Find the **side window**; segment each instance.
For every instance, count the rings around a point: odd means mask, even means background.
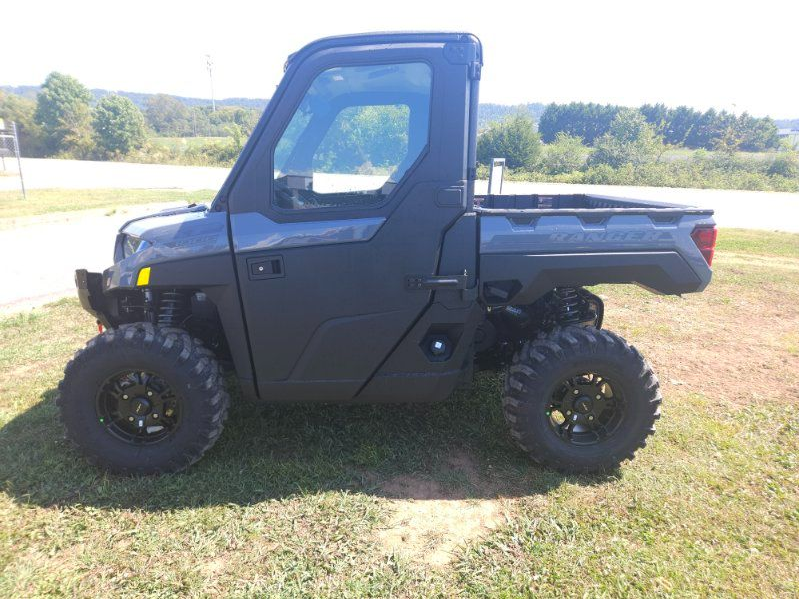
[[[274,187],[274,205],[284,209],[304,209],[342,207],[366,207],[381,203],[420,155],[428,143],[431,84],[431,68],[423,63],[338,67],[326,70],[315,78],[276,146],[273,165]]]

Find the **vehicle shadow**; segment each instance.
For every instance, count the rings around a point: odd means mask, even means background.
[[[590,486],[618,478],[618,471],[599,476],[569,476],[542,469],[531,463],[510,441],[498,404],[500,390],[497,377],[479,375],[472,390],[458,393],[448,402],[431,405],[343,406],[321,405],[263,406],[235,400],[223,436],[202,460],[183,473],[148,477],[118,477],[105,474],[88,465],[63,437],[54,400],[56,391],[50,388],[38,403],[0,428],[0,485],[15,501],[43,506],[87,505],[111,508],[133,508],[156,511],[213,505],[246,505],[303,494],[339,490],[397,499],[471,499],[528,496],[545,493],[565,482]]]

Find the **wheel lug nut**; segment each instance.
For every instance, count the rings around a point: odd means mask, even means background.
[[[596,399],[599,400],[601,399],[601,395],[597,394],[599,395],[596,395]]]
[[[132,416],[127,419],[132,422],[133,420],[134,422],[134,418]]]
[[[129,396],[126,394],[125,394],[121,397],[125,400],[129,399]]]
[[[152,396],[153,394],[153,392],[152,391],[148,391],[147,394],[148,396]]]
[[[574,389],[573,393],[574,395],[578,395],[579,394],[579,390],[578,389]]]
[[[589,415],[588,420],[592,421],[594,418],[594,416],[593,415]]]
[[[154,414],[151,416],[155,419],[156,419],[160,416],[158,414]]]
[[[568,416],[569,416],[573,413],[571,411],[567,411],[566,414]]]

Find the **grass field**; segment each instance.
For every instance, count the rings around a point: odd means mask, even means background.
[[[65,212],[92,209],[111,209],[123,206],[161,202],[209,202],[217,192],[209,190],[193,191],[145,189],[88,189],[84,190],[62,189],[34,189],[27,192],[27,199],[23,199],[20,193],[13,191],[0,191],[0,219],[36,216],[57,212]]]
[[[212,596],[544,596],[710,596],[787,597],[799,594],[799,312],[799,236],[721,231],[713,284],[702,294],[680,298],[655,296],[630,286],[598,288],[607,305],[606,326],[633,341],[652,362],[664,388],[665,404],[657,435],[636,460],[605,476],[565,476],[532,466],[509,441],[498,407],[499,376],[479,374],[473,389],[440,406],[258,406],[235,402],[225,433],[207,457],[185,474],[141,479],[110,478],[88,467],[62,439],[53,400],[64,362],[93,334],[94,324],[73,299],[0,320],[0,596]]]

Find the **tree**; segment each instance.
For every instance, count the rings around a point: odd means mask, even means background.
[[[410,114],[408,107],[403,105],[376,105],[374,106],[350,106],[341,111],[331,125],[315,152],[313,158],[313,170],[321,172],[370,174],[391,171],[398,166],[397,159],[411,153],[411,160],[418,155],[419,147],[409,148],[408,134]]]
[[[156,94],[147,101],[146,115],[147,121],[154,131],[160,135],[169,136],[183,136],[192,134],[191,112],[178,98],[165,94]]]
[[[779,148],[779,142],[778,129],[776,124],[770,117],[756,118],[745,112],[738,117],[737,127],[738,133],[741,138],[741,149],[747,151],[761,152],[773,148]]]
[[[628,164],[635,166],[654,161],[663,150],[662,141],[657,135],[652,125],[648,123],[640,111],[623,107],[613,120],[607,133],[597,140],[596,149],[591,158],[592,164],[606,164],[615,168]]]
[[[541,144],[540,137],[535,127],[535,123],[531,117],[525,114],[519,113],[493,125],[479,136],[477,143],[477,160],[483,164],[489,164],[492,158],[499,157],[505,157],[508,168],[525,168],[530,169],[534,167],[541,153]]]
[[[586,144],[592,145],[597,138],[607,132],[613,119],[619,111],[619,107],[612,105],[603,105],[592,103],[580,103],[574,102],[567,105],[550,104],[544,111],[538,123],[538,128],[543,140],[547,143],[553,143],[558,132],[562,132],[582,138]]]
[[[569,173],[578,170],[583,167],[586,161],[587,149],[582,143],[581,138],[560,132],[556,135],[555,142],[546,146],[546,151],[544,161],[544,167],[549,174],[556,174]]]
[[[669,120],[664,134],[666,143],[674,145],[688,145],[687,141],[693,130],[697,126],[701,113],[693,109],[686,106],[680,106],[675,109],[670,110]],[[696,146],[687,146],[691,148]]]
[[[217,134],[224,134],[234,125],[239,127],[243,135],[247,137],[251,134],[257,123],[261,113],[257,109],[228,106],[217,107],[217,110],[209,115],[210,124],[217,129]]]
[[[10,126],[9,122],[16,122],[21,150],[25,156],[40,156],[43,151],[43,136],[41,128],[37,125],[34,116],[36,105],[35,101],[16,94],[6,93],[0,90],[0,119],[6,120],[6,126]]]
[[[95,107],[93,125],[98,149],[110,155],[123,155],[142,146],[145,139],[145,122],[141,111],[127,98],[116,95],[110,95],[101,99]]]
[[[37,102],[34,118],[43,131],[45,148],[48,153],[66,152],[79,157],[85,156],[91,149],[91,112],[89,104],[91,95],[87,88],[74,78],[54,71],[48,75],[37,97]]]

